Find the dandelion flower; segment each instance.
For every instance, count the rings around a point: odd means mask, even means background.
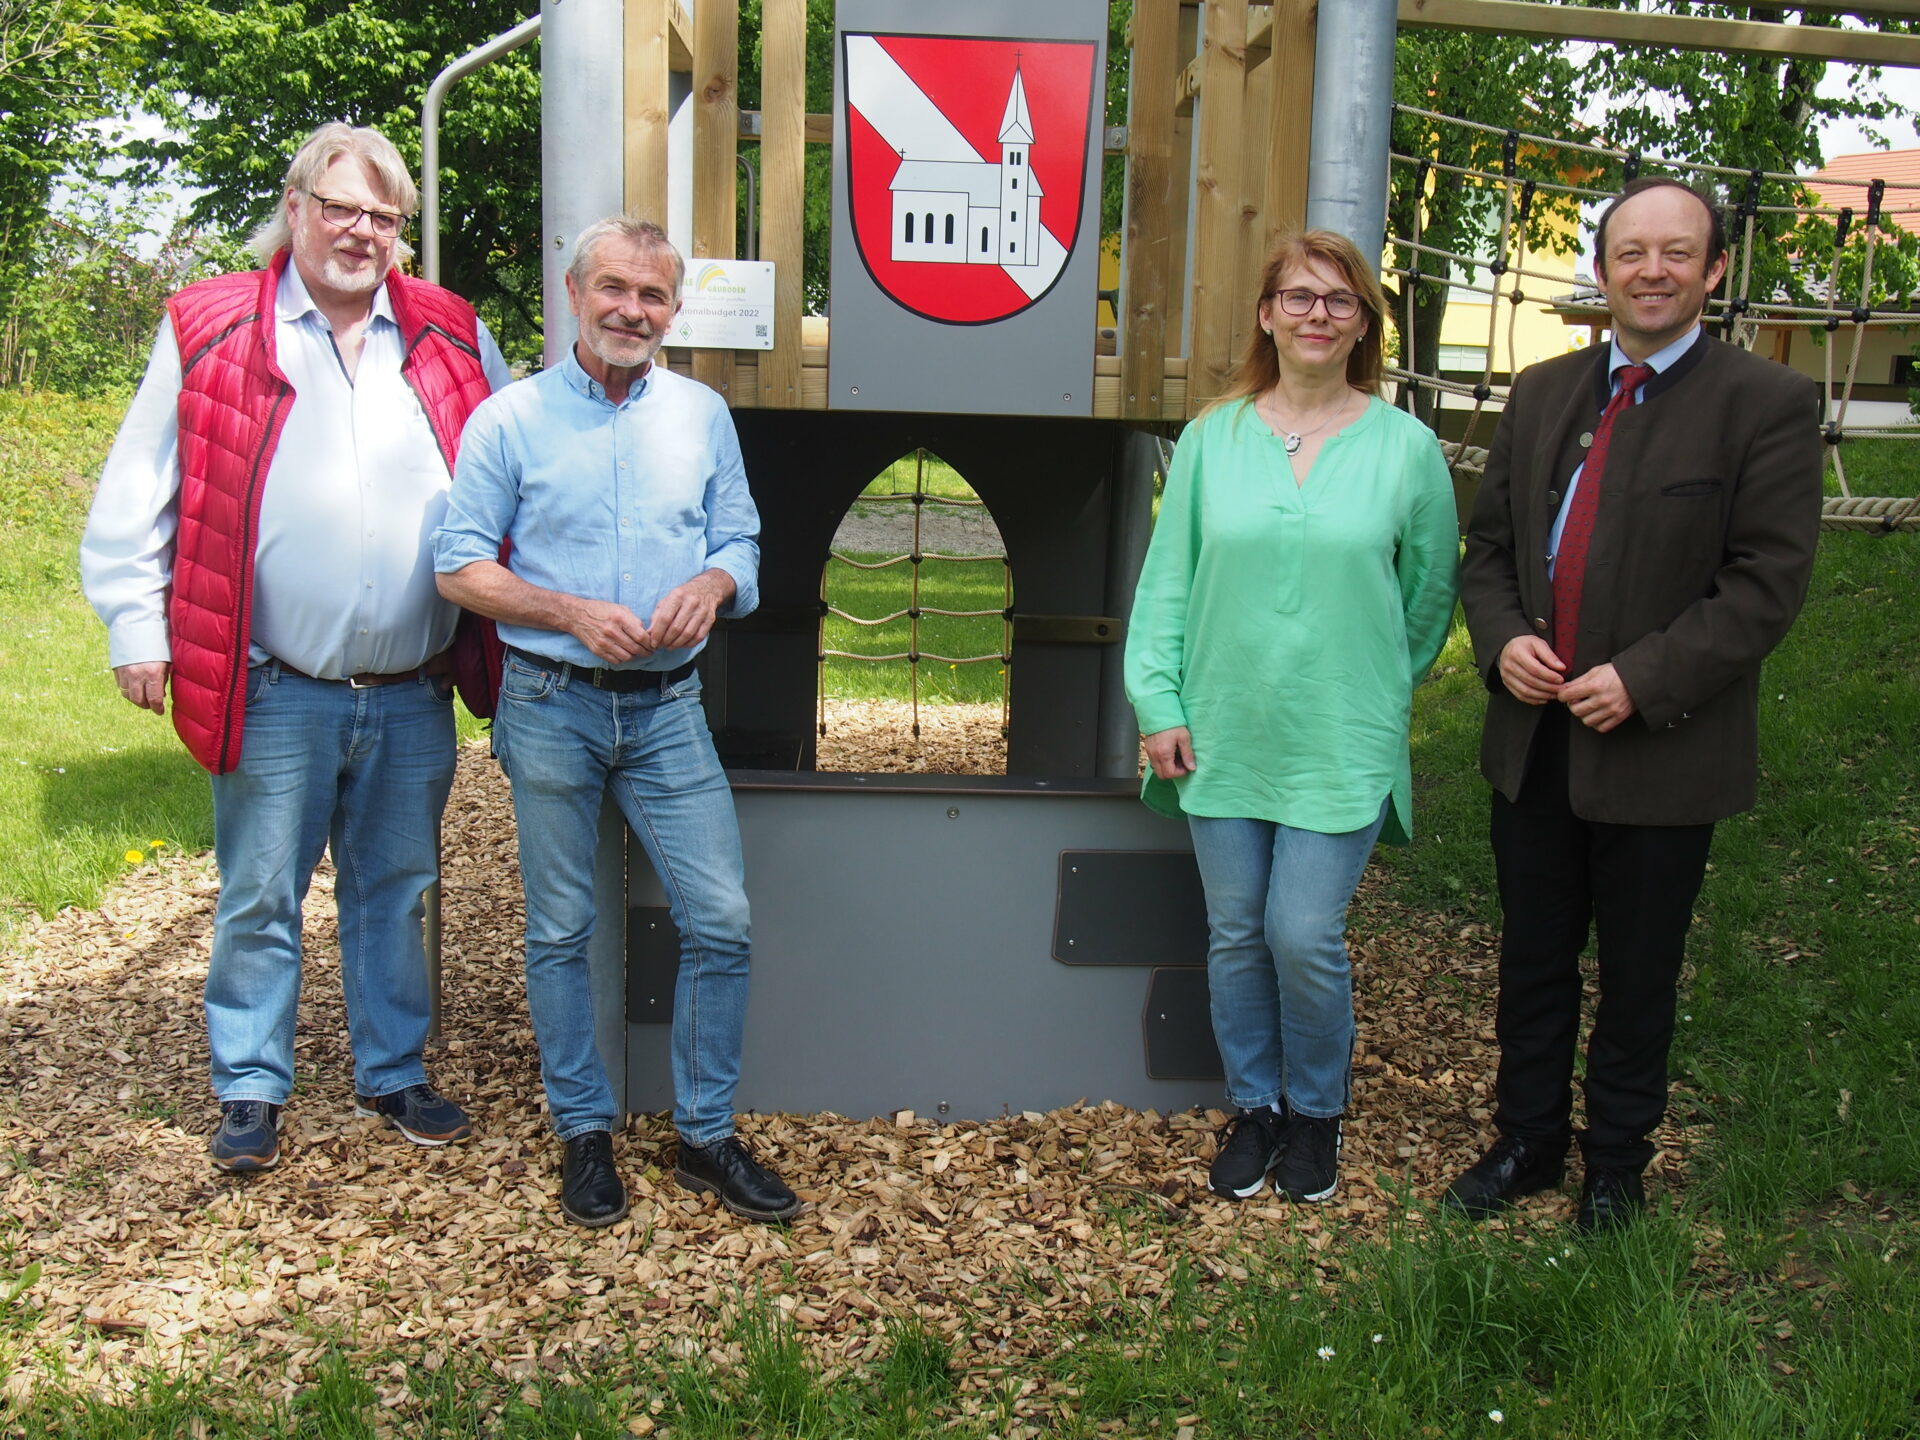
[[[129,864],[139,864],[144,858],[144,854],[141,850],[130,849],[125,852],[124,857],[125,861]]]
[[[1488,1412],[1489,1418],[1493,1423],[1498,1424],[1503,1423],[1504,1419],[1504,1415],[1502,1411],[1495,1409]]]
[[[1324,1361],[1333,1358],[1336,1352],[1332,1346],[1322,1346],[1317,1349],[1316,1353],[1319,1358]]]
[[[148,842],[150,849],[158,850],[166,847],[166,842],[162,840],[156,839]]]

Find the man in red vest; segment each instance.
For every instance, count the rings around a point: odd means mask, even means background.
[[[323,848],[335,859],[340,952],[359,1114],[381,1117],[416,1144],[441,1145],[471,1133],[467,1116],[428,1084],[422,1057],[430,1017],[421,896],[437,876],[436,827],[455,769],[449,652],[458,611],[436,594],[430,542],[443,513],[461,430],[472,408],[511,378],[495,343],[464,300],[394,269],[418,192],[396,148],[376,131],[329,123],[308,137],[288,169],[279,206],[252,242],[266,269],[197,282],[170,299],[146,374],[103,472],[81,549],[83,588],[109,630],[109,655],[119,689],[131,703],[172,718],[191,754],[211,772],[220,892],[205,995],[213,1086],[222,1113],[210,1156],[224,1171],[264,1171],[279,1160],[279,1116],[291,1093],[301,958],[301,905]]]

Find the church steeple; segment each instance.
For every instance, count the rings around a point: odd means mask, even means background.
[[[1001,147],[1001,175],[1002,239],[997,260],[1004,265],[1031,265],[1037,262],[1037,208],[1040,199],[1033,184],[1029,151],[1033,138],[1033,127],[1017,53],[1016,67],[998,137]]]

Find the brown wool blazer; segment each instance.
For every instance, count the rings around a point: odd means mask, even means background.
[[[1589,556],[1573,676],[1610,660],[1637,708],[1633,716],[1607,735],[1571,724],[1570,799],[1573,812],[1589,821],[1646,825],[1704,824],[1752,807],[1757,773],[1758,678],[1762,660],[1786,634],[1805,597],[1818,535],[1824,461],[1816,386],[1794,371],[1705,335],[1616,419]],[[1546,556],[1552,522],[1609,393],[1608,345],[1534,364],[1519,375],[1499,423],[1467,533],[1461,594],[1477,662],[1490,692],[1482,739],[1481,770],[1502,795],[1516,799],[1543,707],[1529,706],[1508,694],[1497,670],[1502,647],[1521,633],[1551,637],[1553,610]]]

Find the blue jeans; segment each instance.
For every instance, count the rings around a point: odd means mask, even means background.
[[[1347,909],[1387,813],[1385,802],[1378,817],[1362,830],[1329,835],[1254,819],[1188,817],[1204,891],[1209,925],[1208,977],[1213,1028],[1232,1104],[1248,1109],[1273,1105],[1283,1097],[1294,1113],[1323,1118],[1342,1115],[1348,1099],[1354,1026],[1350,966],[1344,938]]]
[[[738,826],[729,785],[708,732],[697,675],[662,690],[620,694],[595,689],[569,667],[550,668],[509,655],[493,732],[494,749],[512,785],[526,913],[526,987],[552,1122],[561,1139],[615,1127],[621,1115],[595,1042],[588,950],[595,923],[593,879],[598,815],[608,790],[659,874],[681,942],[671,1039],[675,1129],[691,1144],[706,1145],[730,1136],[748,994],[749,916]]]
[[[242,755],[234,771],[212,778],[216,855],[221,881],[205,994],[214,1092],[219,1099],[286,1103],[293,1086],[295,1021],[301,981],[301,907],[312,873],[330,840],[335,866],[341,972],[358,1093],[381,1096],[426,1081],[422,1055],[429,1023],[430,999],[422,937],[423,893],[437,877],[436,828],[454,776],[455,742],[450,688],[431,678],[361,689],[284,672],[276,661],[249,670]]]

